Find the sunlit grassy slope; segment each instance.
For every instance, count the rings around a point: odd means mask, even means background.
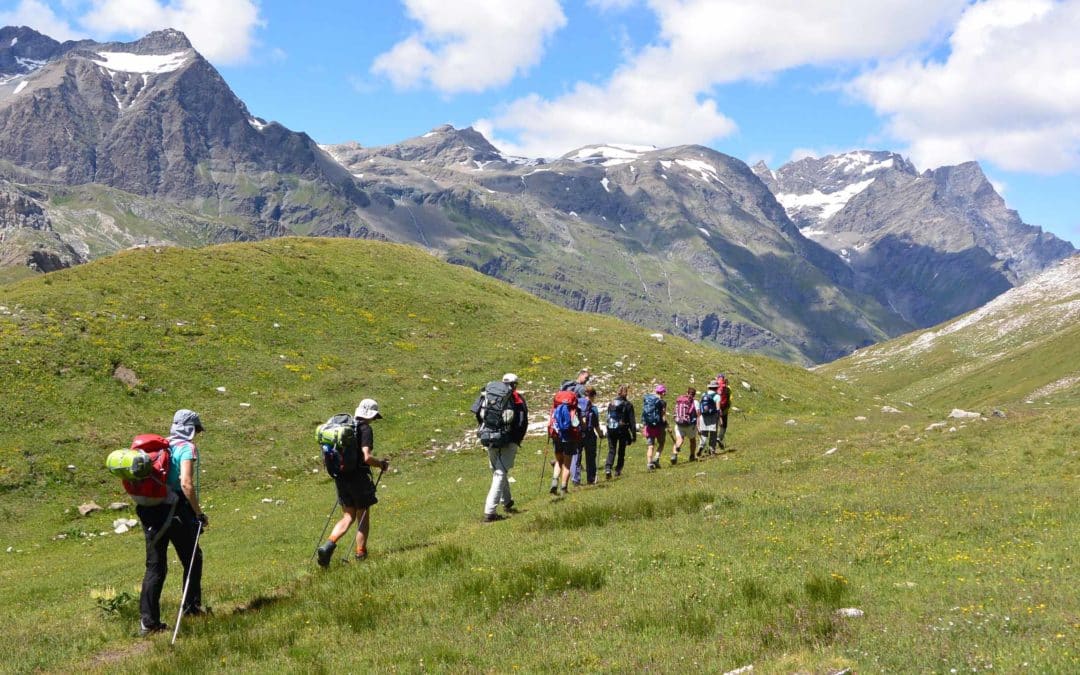
[[[753,664],[755,672],[1014,670],[1024,667],[1063,672],[1078,666],[1074,555],[1076,494],[1075,402],[1058,394],[1033,407],[1004,405],[1009,417],[963,424],[954,432],[922,430],[949,411],[940,402],[903,401],[856,384],[759,358],[718,352],[600,316],[568,312],[462,268],[445,265],[411,248],[367,242],[287,239],[190,251],[145,249],[0,289],[0,557],[0,641],[10,670],[154,672],[597,671],[721,672]],[[483,382],[514,370],[539,420],[553,390],[583,364],[593,368],[602,401],[622,382],[639,394],[658,380],[675,392],[724,370],[735,384],[730,454],[646,473],[641,444],[632,446],[624,477],[556,499],[546,493],[543,438],[528,439],[513,473],[520,514],[488,526],[478,522],[490,475],[483,454],[462,442],[473,421],[466,410]],[[78,503],[122,500],[119,484],[102,468],[103,456],[138,432],[165,431],[172,411],[181,406],[199,410],[206,425],[202,488],[212,527],[206,535],[205,597],[215,616],[185,623],[178,644],[132,638],[143,547],[139,533],[105,535],[116,513],[76,514]],[[387,418],[376,426],[376,453],[392,457],[394,470],[381,482],[368,563],[319,570],[309,559],[334,497],[317,460],[312,428],[335,411],[351,410],[364,395],[377,398]],[[179,568],[175,563],[163,602],[167,613],[177,611]],[[841,608],[859,608],[865,616],[845,619]],[[904,412],[881,412],[887,402]]]

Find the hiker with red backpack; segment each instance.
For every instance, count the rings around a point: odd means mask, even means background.
[[[718,445],[721,450],[725,449],[724,441],[728,425],[728,414],[731,403],[731,391],[725,375],[722,373],[717,376],[717,386],[719,417],[717,432],[717,439]]]
[[[684,395],[680,395],[676,400],[675,409],[675,442],[671,459],[671,465],[677,464],[679,452],[685,440],[689,440],[690,451],[689,456],[689,461],[695,461],[697,457],[697,439],[698,411],[695,388],[691,386]]]
[[[528,410],[526,402],[517,390],[518,378],[514,373],[506,373],[500,382],[489,382],[471,408],[478,422],[478,438],[488,451],[489,466],[492,472],[492,481],[485,504],[482,522],[494,522],[506,518],[495,511],[501,502],[507,514],[516,512],[511,494],[508,474],[514,463],[517,452],[526,434],[528,425]]]
[[[664,398],[666,394],[666,386],[659,383],[655,388],[654,393],[646,394],[643,399],[642,422],[644,426],[644,434],[646,441],[646,448],[647,470],[651,471],[659,468],[666,440],[667,428],[666,402]]]
[[[110,456],[106,464],[112,473],[125,477],[124,487],[136,503],[136,513],[143,527],[145,542],[145,571],[140,593],[140,635],[145,636],[169,629],[160,619],[160,598],[168,571],[168,548],[170,541],[184,568],[181,615],[198,615],[203,613],[201,593],[202,553],[198,545],[199,536],[209,523],[201,508],[198,488],[199,456],[193,439],[203,428],[199,415],[191,410],[182,409],[175,412],[169,438],[151,434],[136,436],[129,451],[118,451]],[[121,468],[113,464],[116,456],[125,456],[144,465]]]
[[[585,396],[585,383],[589,378],[588,368],[583,368],[579,373],[577,379],[564,382],[554,397],[548,425],[548,434],[554,445],[555,451],[555,460],[550,491],[552,495],[567,493],[573,464],[576,455],[580,452],[583,433],[581,409],[582,400]]]
[[[608,453],[604,468],[605,474],[605,479],[611,479],[613,470],[616,477],[620,476],[625,463],[625,452],[627,445],[635,443],[637,435],[635,413],[633,405],[629,400],[628,385],[621,385],[618,389],[616,398],[608,404],[606,421],[608,445]]]
[[[358,561],[366,560],[367,555],[366,545],[370,529],[370,507],[377,503],[376,484],[372,479],[371,466],[378,466],[383,473],[388,469],[389,460],[376,458],[373,454],[373,435],[371,424],[374,420],[382,419],[378,404],[374,399],[366,398],[361,400],[353,416],[355,442],[359,451],[355,468],[351,467],[334,478],[338,499],[343,511],[342,518],[334,525],[329,538],[316,552],[318,565],[328,567],[338,541],[346,534],[353,522],[357,522],[354,552],[349,560]]]

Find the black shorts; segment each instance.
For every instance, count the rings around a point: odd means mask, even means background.
[[[335,483],[339,502],[343,507],[366,508],[377,503],[376,490],[369,471],[361,470],[335,478]]]

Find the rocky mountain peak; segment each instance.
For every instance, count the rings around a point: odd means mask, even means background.
[[[137,41],[123,45],[126,51],[138,54],[161,54],[192,49],[193,47],[186,35],[182,32],[174,29],[166,29],[152,32]]]
[[[0,78],[23,75],[35,70],[57,55],[61,50],[61,43],[26,26],[7,26],[0,29]]]
[[[444,166],[459,164],[472,165],[504,160],[502,154],[479,132],[470,126],[459,130],[448,123],[439,126],[424,134],[393,145],[371,148],[359,154],[369,156],[379,156],[404,161],[420,162]]]

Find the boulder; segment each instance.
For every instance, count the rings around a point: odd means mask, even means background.
[[[949,418],[956,419],[973,419],[982,417],[981,413],[966,411],[959,409],[953,409],[948,416]]]
[[[89,515],[91,513],[102,510],[102,507],[91,501],[92,502],[85,503],[79,506],[78,509],[80,515],[85,516]]]

